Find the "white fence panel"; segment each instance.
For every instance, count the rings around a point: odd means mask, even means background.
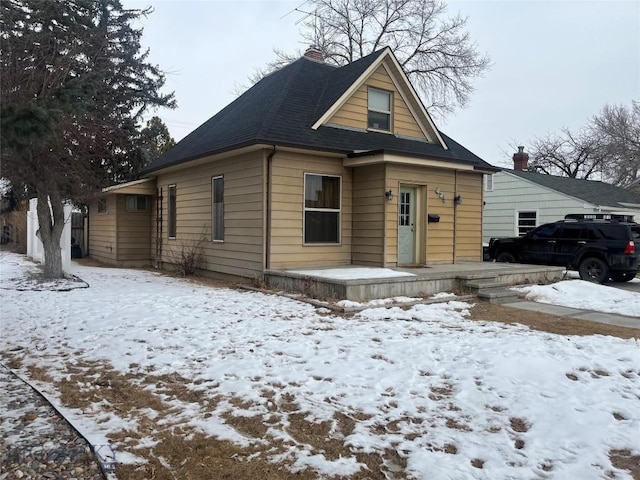
[[[29,200],[29,209],[27,213],[27,255],[35,261],[40,263],[44,263],[44,251],[42,242],[39,235],[39,224],[37,214],[37,199],[34,198]],[[71,222],[72,206],[64,205],[64,215],[65,223],[60,241],[60,246],[62,254],[62,267],[64,271],[68,271],[71,264]]]

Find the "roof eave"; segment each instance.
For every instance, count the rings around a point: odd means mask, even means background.
[[[422,154],[392,149],[376,149],[374,150],[352,152],[348,154],[348,158],[356,158],[368,156],[381,155],[385,154],[403,156],[428,160],[429,159],[436,159],[459,163],[473,166],[473,170],[489,173],[494,173],[500,171],[500,168],[487,165],[488,166],[479,165],[474,161],[456,158],[452,158],[451,156],[434,154]]]
[[[150,169],[143,170],[140,175],[148,175],[176,166],[186,164],[190,162],[208,157],[219,155],[250,147],[263,148],[271,148],[275,146],[282,148],[292,148],[343,155],[348,155],[351,151],[342,149],[312,146],[304,144],[298,144],[290,142],[285,142],[263,139],[257,139],[234,144],[223,148],[211,150],[175,160],[166,164]]]

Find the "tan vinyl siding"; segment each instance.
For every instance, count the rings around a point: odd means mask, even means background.
[[[384,198],[385,186],[385,170],[383,164],[362,168],[354,168],[353,179],[353,263],[357,265],[384,266],[384,252],[385,202],[389,202]]]
[[[416,263],[439,264],[454,263],[453,250],[454,214],[453,200],[455,189],[455,171],[437,168],[403,165],[388,165],[387,170],[386,185],[385,190],[392,189],[394,193],[394,200],[387,205],[386,227],[387,225],[385,262],[386,266],[396,266],[398,261],[397,243],[398,231],[397,225],[398,205],[398,193],[401,185],[416,187],[416,240],[417,248]],[[437,223],[427,223],[427,214],[438,214],[441,220]],[[447,196],[447,202],[443,203],[435,192],[437,187]]]
[[[151,233],[153,197],[147,197],[147,210],[143,211],[128,211],[126,207],[126,199],[127,195],[120,194],[116,195],[117,201],[118,218],[117,227],[117,260],[120,264],[124,264],[134,261],[138,264],[151,264]]]
[[[192,248],[200,238],[204,238],[202,269],[227,276],[251,278],[262,273],[264,260],[263,239],[264,235],[263,222],[263,177],[264,154],[261,150],[233,157],[214,161],[158,176],[158,187],[163,188],[162,262],[174,263],[180,258],[182,249]],[[211,241],[212,202],[211,193],[213,176],[224,176],[224,241]],[[177,195],[176,202],[177,224],[176,239],[167,239],[168,185],[175,184]]]
[[[272,161],[272,190],[271,201],[272,209],[270,249],[271,253],[270,268],[277,269],[327,265],[347,265],[351,263],[352,185],[352,176],[351,169],[343,167],[341,159],[287,152],[277,152]],[[305,173],[310,173],[342,176],[342,195],[340,221],[340,244],[304,245],[303,228],[304,207],[303,202]]]
[[[461,196],[462,203],[455,207],[455,262],[468,261],[482,261],[482,198],[483,180],[482,175],[472,173],[458,172],[456,178],[457,183],[456,194]]]
[[[112,265],[117,263],[117,253],[116,220],[117,214],[116,195],[108,195],[105,197],[106,203],[106,212],[98,212],[98,201],[92,202],[89,207],[89,256],[94,259],[101,262]]]
[[[392,133],[403,136],[426,140],[426,138],[405,102],[397,90],[393,82],[382,64],[361,87],[357,89],[354,93],[331,118],[327,123],[362,129],[367,129],[368,98],[368,88],[372,87],[393,92],[392,107]]]

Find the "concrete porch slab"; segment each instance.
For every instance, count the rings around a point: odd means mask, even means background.
[[[311,267],[307,269],[283,270],[266,270],[263,278],[269,288],[289,292],[300,293],[313,298],[335,300],[349,300],[361,302],[377,299],[403,296],[412,297],[427,297],[440,292],[455,291],[469,293],[467,282],[485,280],[505,285],[542,284],[554,282],[563,278],[565,269],[561,267],[485,262],[469,262],[455,264],[410,268],[379,268],[376,276],[376,268],[360,266]],[[405,274],[401,276],[391,276],[389,271]],[[359,279],[359,269],[364,272]],[[352,269],[354,273],[348,272],[344,269]],[[332,271],[337,272],[332,277]]]

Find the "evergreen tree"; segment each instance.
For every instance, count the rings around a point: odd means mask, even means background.
[[[119,170],[116,175],[112,175],[112,179],[116,184],[120,181],[129,181],[137,178],[139,172],[162,154],[174,146],[176,142],[171,136],[167,127],[159,117],[155,116],[148,120],[144,128],[134,130],[130,140],[130,148],[123,156]]]
[[[149,14],[150,10],[132,10],[123,8],[119,0],[3,0],[0,4],[0,46],[2,74],[0,78],[0,111],[2,150],[2,175],[14,184],[25,185],[29,193],[38,198],[38,216],[45,257],[45,276],[52,279],[63,276],[59,243],[64,224],[63,203],[80,199],[95,188],[106,183],[129,146],[131,136],[145,111],[152,107],[175,107],[174,95],[160,93],[166,79],[158,67],[148,62],[148,52],[141,51],[140,39],[143,31],[132,26],[137,19]]]

